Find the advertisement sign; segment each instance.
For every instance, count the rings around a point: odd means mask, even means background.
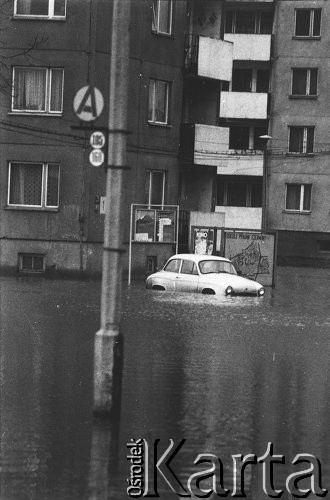
[[[224,256],[232,261],[242,276],[255,280],[266,286],[273,286],[275,250],[275,234],[256,233],[243,231],[224,231],[224,237],[225,249]]]
[[[135,223],[134,228],[133,241],[138,242],[142,242],[176,243],[176,226],[177,210],[166,210],[155,208],[139,208],[135,210]]]
[[[193,249],[193,254],[204,255],[212,255],[215,248],[215,232],[213,228],[199,227],[192,227]]]

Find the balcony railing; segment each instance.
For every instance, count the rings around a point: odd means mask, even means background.
[[[230,81],[232,77],[233,45],[231,42],[222,40],[195,35],[186,35],[185,40],[185,59],[184,63],[187,74],[213,79],[226,81]]]
[[[233,43],[233,60],[254,61],[270,61],[271,53],[271,47],[272,35],[264,34],[237,34],[227,33],[223,36],[225,41]]]
[[[262,207],[242,207],[220,206],[215,206],[215,212],[224,214],[225,222],[225,226],[229,228],[235,228],[239,229],[246,228],[256,230],[261,230],[262,211]]]
[[[240,92],[226,92],[222,91],[220,99],[220,118],[245,119],[260,119],[264,120],[267,119],[268,111],[268,93]]]
[[[222,127],[199,124],[183,124],[181,128],[181,143],[180,145],[181,157],[183,161],[197,165],[205,165],[217,167],[217,173],[224,175],[238,175],[259,176],[263,176],[263,152],[259,150],[237,150],[229,149],[229,127]]]

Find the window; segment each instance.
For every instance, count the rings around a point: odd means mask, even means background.
[[[151,79],[149,87],[149,104],[148,119],[149,123],[162,124],[169,124],[169,89],[170,85],[169,82],[159,80],[155,80]]]
[[[292,153],[308,154],[313,152],[314,140],[314,127],[302,127],[291,126],[289,129],[289,152]]]
[[[50,208],[58,208],[59,202],[59,164],[25,163],[11,162],[9,166],[8,199],[8,206],[23,207],[31,207],[43,209]]]
[[[312,69],[296,68],[292,68],[292,95],[299,96],[317,96],[317,77],[318,71],[316,68]]]
[[[234,92],[254,92],[265,93],[269,92],[269,71],[260,69],[234,69],[232,76],[232,86],[231,90]]]
[[[181,259],[173,259],[165,266],[164,271],[178,273],[180,268],[181,263]]]
[[[45,270],[45,257],[43,254],[19,253],[19,272],[36,273],[43,273]]]
[[[322,9],[296,9],[295,14],[295,36],[300,37],[320,37],[321,10]]]
[[[170,35],[172,31],[172,18],[173,0],[153,0],[153,3],[152,31],[159,34],[166,34]]]
[[[311,184],[286,184],[286,198],[285,209],[289,211],[304,212],[310,212],[311,208]]]
[[[58,114],[62,113],[63,101],[63,87],[64,73],[63,69],[56,68],[48,69],[50,68],[15,67],[13,71],[13,88],[12,111],[22,112],[37,113]]]
[[[229,128],[229,149],[245,151],[243,150],[260,150],[260,151],[264,149],[264,144],[260,136],[265,135],[268,133],[267,126],[263,127],[246,127],[234,126]]]
[[[52,19],[61,18],[65,18],[66,14],[66,0],[16,0],[15,3],[15,11],[14,9],[15,16],[34,17],[39,17]]]
[[[247,207],[262,207],[262,178],[257,177],[252,180],[245,177],[237,176],[234,180],[232,177],[222,176],[217,176],[217,206],[224,206]]]
[[[146,172],[147,176],[146,175],[145,198],[145,203],[149,205],[164,205],[165,201],[165,182],[166,176],[165,171],[150,170]]]
[[[227,10],[226,16],[225,33],[248,34],[272,34],[273,16],[273,12],[271,11],[232,10]]]
[[[198,272],[196,264],[192,261],[187,260],[183,260],[183,261],[181,269],[181,273],[185,274],[198,275]]]
[[[330,240],[320,240],[316,243],[318,243],[318,251],[323,252],[330,252]]]

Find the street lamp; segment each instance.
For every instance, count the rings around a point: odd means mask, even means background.
[[[268,189],[267,180],[267,175],[268,171],[267,166],[267,144],[270,138],[272,140],[272,136],[265,134],[258,137],[262,140],[263,146],[263,171],[262,194],[262,213],[261,228],[264,232],[267,228],[267,224],[266,220],[267,220],[266,214],[267,206],[267,187]]]

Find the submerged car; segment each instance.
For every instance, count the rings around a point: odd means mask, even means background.
[[[263,296],[265,292],[264,287],[255,281],[239,276],[232,262],[225,258],[215,256],[188,254],[178,254],[173,256],[168,260],[163,269],[150,275],[146,281],[146,288],[156,290],[183,291],[200,293],[204,294],[237,295],[252,295]]]

